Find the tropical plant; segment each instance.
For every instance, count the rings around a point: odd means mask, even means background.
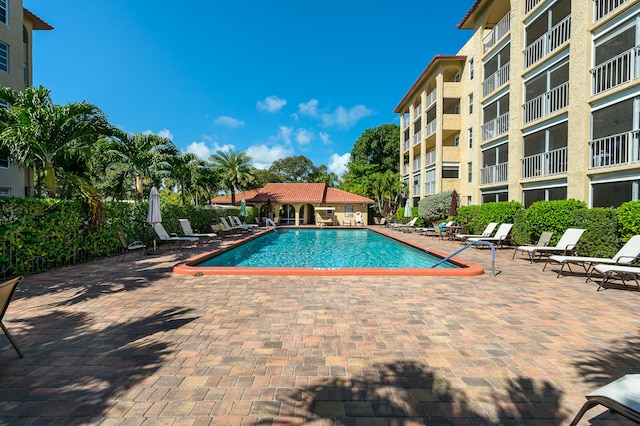
[[[452,191],[447,191],[440,193],[427,196],[420,200],[418,206],[418,212],[420,217],[424,219],[426,223],[431,223],[448,217],[451,204]]]
[[[191,203],[195,204],[197,189],[202,170],[205,166],[205,162],[196,155],[192,153],[185,153],[177,155],[169,160],[170,168],[168,173],[167,186],[176,186],[179,192],[181,203],[186,204],[187,195],[191,199]]]
[[[219,150],[209,158],[219,172],[223,183],[226,189],[230,191],[232,204],[236,204],[236,199],[235,195],[237,191],[245,188],[254,178],[254,169],[249,163],[253,159],[244,152],[226,151]]]

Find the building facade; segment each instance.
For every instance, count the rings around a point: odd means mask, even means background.
[[[528,206],[537,201],[573,198],[585,201],[591,207],[618,206],[624,202],[640,198],[640,0],[476,0],[457,28],[470,31],[470,38],[455,56],[436,56],[394,110],[400,115],[400,171],[414,205],[426,196],[455,188],[463,205],[480,204],[485,202],[515,200]]]
[[[23,90],[32,84],[32,34],[34,30],[52,30],[51,26],[23,7],[22,0],[0,0],[0,84],[18,91]],[[33,176],[31,172],[15,167],[9,159],[8,152],[0,150],[0,196],[14,196],[23,197],[31,194],[32,188]]]

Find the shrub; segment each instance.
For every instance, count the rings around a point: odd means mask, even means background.
[[[526,220],[526,209],[519,209],[515,214],[513,220],[513,226],[511,232],[512,241],[516,245],[522,245],[531,244],[537,241],[537,237],[534,241],[531,237],[530,226]]]
[[[536,241],[542,232],[549,231],[554,233],[550,245],[555,245],[567,228],[574,227],[574,213],[578,210],[586,207],[585,203],[581,201],[572,199],[564,200],[541,201],[533,203],[526,211],[525,218],[529,231],[531,240]]]
[[[640,234],[640,201],[631,201],[622,204],[621,206],[616,209],[616,213],[618,224],[618,230],[621,240],[625,242],[633,236]]]
[[[612,257],[619,250],[620,244],[617,234],[618,222],[615,210],[611,208],[594,208],[590,209],[584,208],[575,212],[573,222],[575,227],[586,230],[579,242],[578,251],[580,254],[597,257]]]
[[[448,217],[451,204],[452,191],[447,191],[441,193],[428,196],[420,200],[418,207],[418,214],[428,225],[434,222]]]

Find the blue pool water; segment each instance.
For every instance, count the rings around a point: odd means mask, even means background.
[[[309,268],[429,268],[441,259],[383,235],[364,229],[324,229],[280,229],[275,232],[270,232],[201,263],[197,266],[215,266]],[[458,266],[448,263],[437,266],[443,268],[455,268]]]

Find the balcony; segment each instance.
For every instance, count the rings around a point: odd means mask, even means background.
[[[418,183],[417,185],[413,185],[412,190],[412,195],[418,197],[416,196],[420,196],[420,186]]]
[[[422,134],[421,130],[420,130],[416,132],[413,137],[413,144],[414,146],[418,144],[422,141]]]
[[[493,46],[507,34],[510,32],[510,12],[508,12],[494,27],[485,37],[483,40],[483,54],[490,50]]]
[[[402,167],[403,175],[404,175],[408,174],[410,170],[409,169],[409,163],[405,163],[404,165],[403,163],[403,169]]]
[[[507,181],[508,174],[507,173],[507,168],[508,162],[507,162],[485,167],[481,169],[481,185],[487,185],[501,183]]]
[[[567,106],[568,102],[568,82],[566,82],[561,85],[554,88],[547,92],[532,99],[524,104],[523,109],[523,123],[525,124],[546,116]]]
[[[435,180],[427,180],[425,184],[425,194],[435,194],[436,184]]]
[[[626,0],[594,0],[594,22],[596,22],[615,10],[622,5],[628,1]]]
[[[493,92],[498,88],[509,82],[509,65],[511,64],[507,63],[499,69],[484,80],[482,84],[483,90],[483,97],[487,96]]]
[[[590,159],[589,168],[594,169],[638,163],[640,160],[640,130],[635,130],[628,132],[610,136],[596,140],[590,141]]]
[[[403,144],[403,150],[405,151],[409,150],[410,146],[409,145],[409,140],[405,140]]]
[[[427,138],[432,135],[436,132],[436,120],[432,120],[431,122],[427,123],[426,128],[426,135],[425,137]]]
[[[421,118],[422,111],[422,107],[423,106],[419,105],[414,109],[414,117],[413,119],[414,123],[417,119]]]
[[[537,178],[567,173],[567,165],[568,149],[564,147],[558,149],[533,155],[526,157],[522,160],[522,178],[524,179]]]
[[[508,112],[492,120],[487,122],[482,125],[482,129],[483,141],[491,139],[505,133],[509,130],[509,114]]]
[[[526,0],[525,5],[525,14],[528,13],[536,7],[542,0]]]
[[[426,153],[425,166],[429,166],[430,165],[435,164],[436,160],[436,151],[437,150],[434,149],[430,150]]]
[[[413,170],[419,170],[421,166],[421,160],[420,156],[418,156],[414,158],[413,163]]]
[[[571,14],[566,17],[547,32],[532,43],[526,47],[524,55],[525,68],[527,68],[548,55],[564,43],[568,41],[570,37],[570,32]]]
[[[427,110],[436,102],[437,98],[437,92],[435,88],[434,90],[430,92],[427,96],[426,101],[426,108]]]
[[[640,46],[637,46],[597,66],[591,70],[592,80],[592,95],[598,94],[616,87],[634,79],[639,77],[640,71],[638,61]]]

